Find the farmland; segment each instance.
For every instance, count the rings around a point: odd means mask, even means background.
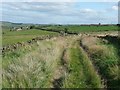
[[[5,25],[2,31],[3,31],[3,36],[2,34],[3,41],[2,43],[3,45],[12,44],[19,42],[31,40],[31,39],[41,35],[59,35],[60,31],[63,31],[63,33],[66,29],[68,33],[78,33],[76,34],[82,33],[86,33],[97,32],[95,33],[99,32],[103,32],[107,31],[106,32],[116,31],[120,30],[117,28],[119,27],[114,25],[106,26],[87,26],[71,25],[64,25],[60,26],[56,25],[52,26],[54,25],[48,25],[44,26],[44,25],[42,26],[34,25],[34,28],[29,30],[17,31],[19,32],[14,31],[10,31],[10,28],[7,27],[8,25],[6,26]],[[6,30],[6,27],[8,28]],[[20,25],[23,26],[25,25]],[[42,30],[43,29],[45,30]]]
[[[2,43],[3,45],[12,44],[19,42],[23,42],[28,40],[32,40],[31,39],[41,35],[57,35],[57,33],[53,32],[44,31],[33,29],[29,30],[16,32],[15,31],[11,32],[8,30],[3,30],[3,34],[4,32],[2,39],[3,37],[3,42]]]
[[[104,26],[99,26],[95,25],[97,26],[91,25],[86,25],[88,26],[83,25],[79,26],[81,25],[64,25],[62,26],[48,26],[47,29],[53,29],[60,30],[64,30],[65,27],[66,29],[67,27],[68,31],[75,32],[79,32],[77,33],[84,32],[98,32],[101,31],[99,32],[104,31],[118,31],[118,27],[114,25]]]
[[[116,26],[77,26],[73,25],[67,26],[63,25],[65,26],[44,26],[39,27],[37,26],[32,29],[28,30],[18,31],[3,30],[4,33],[2,37],[3,46],[11,45],[19,42],[26,42],[34,38],[44,36],[42,37],[48,36],[52,36],[51,38],[47,38],[40,40],[37,39],[34,43],[25,43],[25,45],[21,47],[15,48],[15,50],[11,50],[5,51],[3,54],[2,67],[2,77],[3,81],[2,84],[3,88],[119,88],[120,77],[119,72],[120,48],[119,43],[120,45],[120,38],[118,38],[118,27]],[[67,32],[62,33],[58,32],[54,32],[56,31],[54,30],[61,31],[67,30]],[[73,34],[68,34],[71,32],[77,32],[77,34],[71,33]]]

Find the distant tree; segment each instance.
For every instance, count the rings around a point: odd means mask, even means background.
[[[2,34],[5,34],[5,32],[2,32]]]
[[[31,29],[35,28],[35,26],[33,25],[31,25],[30,28]]]
[[[68,31],[68,29],[67,28],[64,29],[65,31],[66,34]]]
[[[120,24],[118,24],[116,25],[120,27]]]
[[[102,23],[99,23],[99,27],[101,24]]]

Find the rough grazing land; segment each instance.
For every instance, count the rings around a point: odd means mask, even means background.
[[[96,88],[119,87],[120,78],[119,71],[120,73],[119,67],[120,53],[120,49],[119,45],[120,39],[116,36],[109,36],[104,34],[106,33],[97,34],[91,33],[93,34],[85,34],[73,35],[63,36],[53,37],[49,39],[42,40],[38,40],[38,41],[32,44],[26,44],[22,47],[15,49],[17,50],[4,52],[2,66],[3,64],[3,72],[2,74],[3,82],[2,84],[3,88],[50,88],[48,87],[55,88]]]

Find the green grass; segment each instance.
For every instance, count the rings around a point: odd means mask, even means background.
[[[94,42],[98,42],[99,41],[95,41],[94,40],[93,44],[89,45],[90,42],[90,40],[88,44],[87,42],[85,46],[87,48],[87,52],[88,52],[90,56],[92,61],[93,61],[95,66],[98,67],[99,71],[99,72],[103,78],[104,77],[107,81],[107,84],[106,82],[107,87],[119,87],[118,80],[119,82],[119,78],[115,79],[115,77],[119,77],[119,74],[113,74],[117,71],[116,70],[118,71],[118,65],[119,57],[117,53],[117,49],[120,49],[115,47],[111,44],[105,44],[100,42],[96,44]]]
[[[113,31],[118,30],[118,27],[116,26],[97,26],[99,27],[95,26],[89,26],[91,27],[87,26],[68,26],[68,30],[78,32],[89,32],[96,31],[94,32],[103,31]]]
[[[103,75],[103,76],[107,78],[108,83],[107,84],[108,87],[118,87],[119,86],[118,81],[118,79],[114,79],[114,77],[118,77],[120,75],[118,74],[114,75],[116,76],[111,76],[110,72],[112,71],[108,68],[114,68],[114,66],[118,65],[118,61],[119,59],[116,52],[115,48],[112,46],[107,46],[107,51],[102,50],[104,51],[103,52],[99,52],[99,51],[92,55],[93,56],[93,60],[95,60],[96,65],[99,67],[100,71]],[[117,71],[117,68],[116,69]]]
[[[4,30],[2,31],[6,34],[3,34],[8,36],[11,35],[9,36],[13,35],[12,36],[25,35],[48,35],[50,34],[53,35],[57,33],[53,32],[45,31],[34,29],[29,29],[31,30],[26,30],[18,31],[14,31]]]
[[[61,30],[65,30],[66,27],[68,30],[68,31],[73,32],[78,32],[76,33],[85,32],[94,32],[92,31],[96,32],[107,31],[118,31],[118,29],[119,31],[118,26],[111,26],[113,25],[109,26],[87,26],[73,25],[65,25],[67,26],[63,25],[64,26],[51,26],[47,27],[48,29]]]
[[[4,30],[2,31],[6,34],[3,34],[2,39],[2,45],[13,44],[19,42],[24,42],[32,39],[33,38],[38,37],[36,36],[41,36],[45,35],[43,36],[48,35],[58,35],[58,33],[46,31],[39,30],[33,29],[31,30],[18,31],[14,31]]]
[[[84,51],[77,45],[76,48],[71,48],[69,49],[70,55],[69,65],[68,66],[69,72],[65,79],[64,84],[64,86],[62,87],[69,88],[100,88],[104,87],[103,83],[101,82],[101,78],[97,73],[95,70],[95,69],[90,60],[86,55]]]

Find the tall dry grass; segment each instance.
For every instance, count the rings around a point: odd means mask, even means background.
[[[2,59],[6,61],[3,61],[3,77],[2,75],[3,81],[3,88],[42,88],[51,87],[51,78],[52,78],[57,67],[60,61],[60,57],[62,52],[60,51],[64,48],[65,42],[61,39],[60,39],[55,42],[51,40],[52,41],[47,41],[37,42],[37,46],[33,47],[35,48],[35,50],[31,50],[29,53],[28,49],[31,49],[27,47],[24,49],[28,51],[25,54],[23,51],[19,52],[22,54],[22,56],[20,55],[19,57],[15,58],[16,57],[12,54],[10,54],[14,52],[10,52],[7,55],[11,57],[7,57],[7,56]],[[17,54],[16,53],[16,52],[13,53]]]

